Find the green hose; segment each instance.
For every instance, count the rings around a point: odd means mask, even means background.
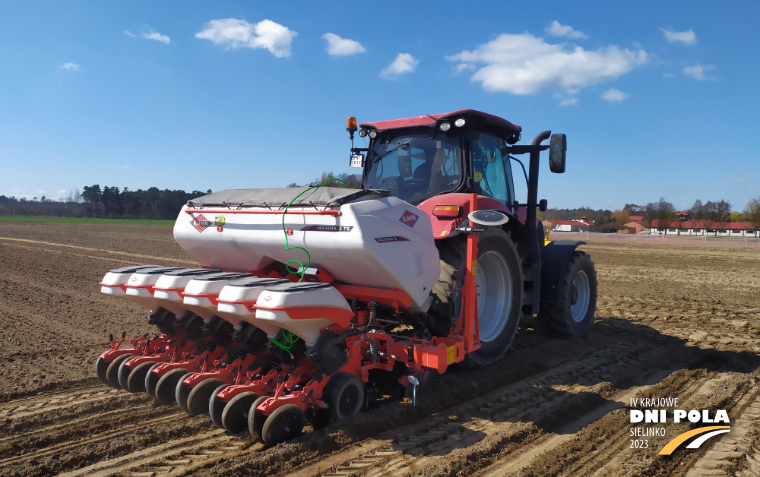
[[[286,244],[286,250],[299,249],[303,250],[307,256],[307,264],[305,267],[299,259],[291,259],[285,262],[287,272],[300,275],[299,282],[303,281],[305,273],[310,265],[310,254],[304,247],[296,246],[291,247],[288,243],[288,237],[285,225],[285,219],[288,209],[297,198],[309,191],[324,186],[331,181],[338,181],[348,188],[348,186],[343,180],[336,178],[332,178],[326,180],[320,185],[310,187],[303,191],[292,199],[283,212],[282,226]],[[283,329],[281,333],[287,344],[280,343],[276,338],[269,338],[273,343],[287,352],[292,356],[291,350],[294,344],[299,340],[298,336],[294,337],[290,331]],[[292,261],[299,264],[300,268],[296,271],[291,271],[289,265]]]
[[[305,267],[299,259],[290,259],[285,264],[289,273],[300,275],[299,282],[303,281],[306,270],[310,267],[310,254],[304,247],[296,246],[290,247],[288,244],[288,237],[285,225],[285,217],[288,209],[297,198],[309,191],[324,186],[331,181],[339,181],[348,188],[348,185],[343,180],[336,178],[332,178],[326,180],[320,185],[310,187],[294,197],[286,207],[283,213],[282,226],[286,244],[286,250],[299,249],[303,250],[307,256],[307,264]],[[295,262],[299,264],[300,268],[294,272],[290,270],[289,265],[291,262]]]

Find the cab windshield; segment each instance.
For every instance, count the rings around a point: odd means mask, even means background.
[[[369,165],[366,188],[371,189],[389,189],[391,194],[415,206],[434,195],[455,190],[462,181],[462,165],[461,142],[458,137],[447,137],[442,134],[438,137],[431,139],[428,134],[406,134],[398,135],[386,134],[377,137],[373,142],[372,150],[368,158]]]

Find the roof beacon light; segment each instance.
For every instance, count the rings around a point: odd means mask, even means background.
[[[356,117],[350,116],[352,117],[348,117],[347,122],[346,130],[352,133],[356,131],[357,129],[357,122]]]
[[[450,123],[448,122],[443,122],[439,125],[439,129],[444,132],[449,131],[451,127]]]
[[[463,118],[458,118],[454,123],[455,126],[457,127],[461,127],[465,125],[465,119]]]

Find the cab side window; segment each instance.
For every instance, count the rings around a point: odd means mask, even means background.
[[[504,160],[501,153],[500,147],[504,146],[503,140],[481,133],[477,139],[471,142],[471,149],[474,178],[475,183],[480,189],[482,195],[488,196],[500,201],[506,205],[509,205],[509,191],[508,180],[504,165]]]

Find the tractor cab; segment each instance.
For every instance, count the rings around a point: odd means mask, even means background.
[[[434,196],[449,193],[474,193],[497,200],[511,211],[515,200],[515,191],[511,168],[507,161],[507,148],[519,140],[521,131],[520,127],[498,117],[472,110],[465,110],[456,112],[377,122],[362,123],[358,135],[370,138],[369,148],[352,148],[352,166],[363,166],[363,189],[387,189],[392,194],[413,205],[417,205]]]

